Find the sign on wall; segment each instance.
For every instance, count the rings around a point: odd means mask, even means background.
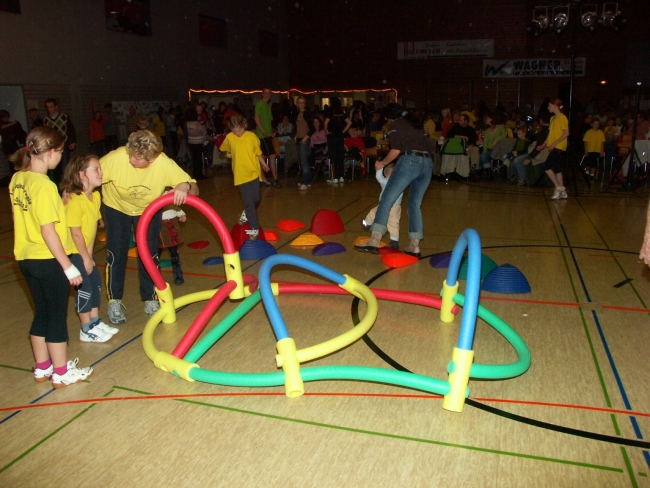
[[[507,78],[530,77],[547,77],[570,76],[571,66],[571,60],[567,58],[542,58],[538,59],[489,60],[483,60],[483,77],[488,78]],[[575,76],[585,76],[585,70],[586,58],[575,58]]]
[[[437,41],[413,42],[402,42],[398,43],[398,60],[425,59],[447,57],[492,57],[494,54],[494,40],[490,39],[484,39],[482,40],[459,40]]]

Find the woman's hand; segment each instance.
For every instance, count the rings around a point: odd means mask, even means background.
[[[88,275],[92,273],[95,264],[93,260],[89,255],[88,257],[84,258],[83,261],[84,267]]]
[[[181,183],[174,188],[174,205],[179,206],[186,203],[188,194],[191,188],[190,183]]]

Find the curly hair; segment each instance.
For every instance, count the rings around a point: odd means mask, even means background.
[[[64,171],[64,174],[59,185],[60,189],[69,193],[80,194],[84,191],[84,186],[79,174],[87,169],[91,160],[98,160],[97,156],[93,154],[81,154],[76,156],[69,162]]]
[[[158,157],[162,152],[163,146],[162,142],[159,136],[148,130],[139,130],[130,134],[126,147],[129,156],[135,156],[138,158],[152,161]]]

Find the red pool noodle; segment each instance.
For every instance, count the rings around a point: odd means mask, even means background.
[[[181,358],[185,355],[205,327],[207,323],[220,305],[227,299],[230,292],[237,287],[236,281],[228,281],[214,294],[203,308],[171,354],[176,357]]]
[[[157,289],[162,290],[166,288],[166,284],[160,272],[155,265],[150,255],[147,245],[146,235],[149,224],[155,213],[165,206],[173,203],[174,193],[169,193],[158,198],[148,205],[140,219],[136,231],[136,242],[140,259],[155,285]],[[197,197],[192,195],[187,195],[187,204],[199,210],[210,222],[216,230],[223,245],[225,254],[232,254],[236,251],[230,234],[223,221],[217,213],[209,204]]]

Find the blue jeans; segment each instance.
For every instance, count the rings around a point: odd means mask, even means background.
[[[524,163],[525,160],[528,159],[528,154],[524,154],[516,157],[514,160],[511,160],[511,168],[513,165],[516,169],[516,172],[519,180],[526,180],[526,169]]]
[[[310,140],[308,139],[306,143],[297,142],[297,147],[302,175],[301,183],[304,185],[310,185],[312,182],[312,176],[310,156],[311,152]]]
[[[389,178],[380,200],[371,230],[385,234],[387,230],[387,225],[390,209],[404,190],[410,186],[408,198],[409,233],[409,239],[423,239],[423,222],[421,210],[422,199],[429,185],[433,170],[433,164],[430,157],[403,154],[399,158],[395,167]]]
[[[487,150],[484,148],[483,152],[480,157],[480,168],[484,169],[489,168],[491,168],[491,159],[492,149],[487,149]]]

